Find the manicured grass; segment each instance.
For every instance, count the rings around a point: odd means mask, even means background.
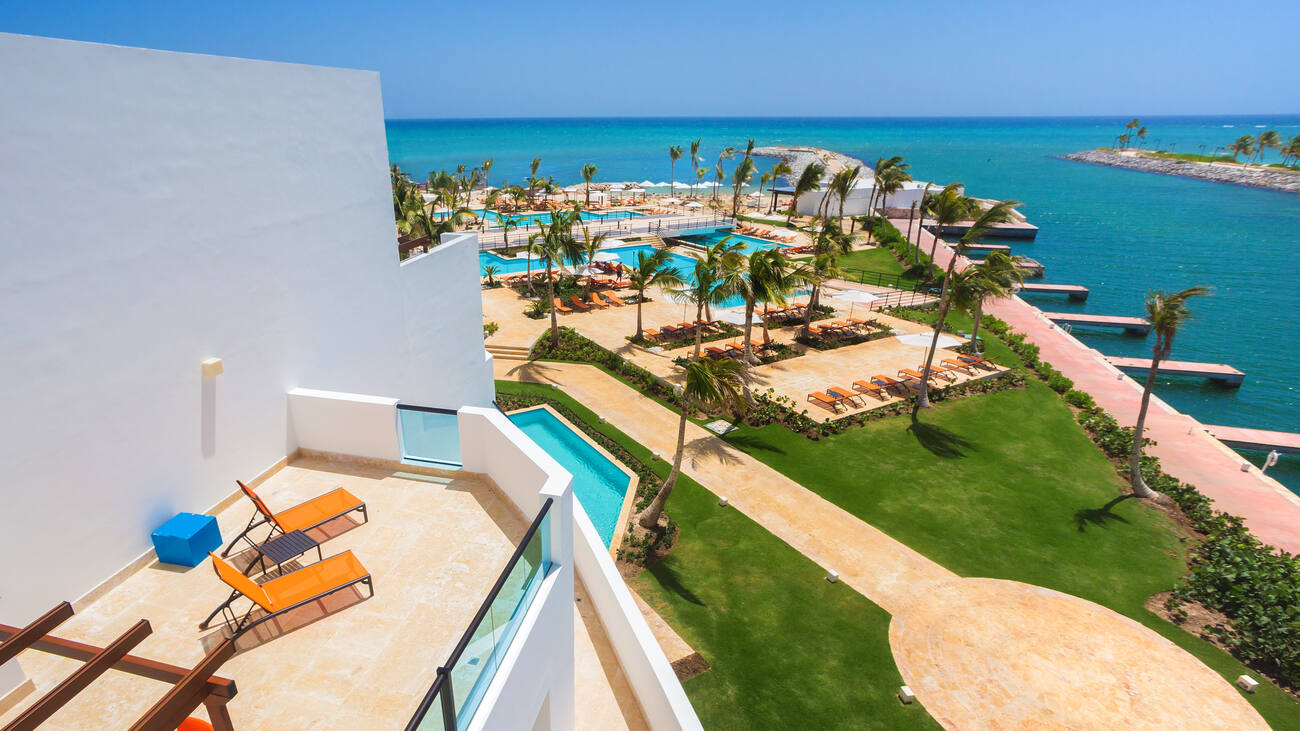
[[[706,728],[939,728],[919,705],[902,706],[894,694],[902,682],[888,645],[889,614],[842,583],[828,584],[820,567],[735,509],[719,507],[713,494],[683,475],[669,501],[668,512],[681,528],[679,543],[668,557],[631,581],[638,593],[712,665],[710,670],[684,683],[685,689]],[[540,395],[559,401],[663,475],[668,463],[654,462],[650,452],[562,392],[543,385],[498,381],[497,390]]]
[[[906,274],[903,267],[894,256],[890,250],[884,247],[877,247],[868,249],[855,250],[838,258],[838,266],[846,270],[846,279],[856,280],[858,270],[902,277],[907,283],[919,281],[916,277]]]
[[[1010,579],[1048,587],[1097,602],[1144,624],[1193,653],[1230,681],[1247,670],[1229,655],[1145,610],[1144,603],[1150,595],[1173,588],[1183,574],[1187,546],[1168,518],[1136,500],[1119,500],[1121,484],[1113,467],[1076,424],[1068,407],[1042,383],[1033,379],[1025,389],[951,400],[925,412],[915,429],[907,417],[884,419],[814,442],[778,426],[743,427],[727,436],[728,441],[874,526],[961,575]],[[1300,705],[1272,685],[1262,684],[1258,693],[1247,697],[1274,727],[1300,727]],[[1005,346],[990,338],[988,351],[1004,359]]]

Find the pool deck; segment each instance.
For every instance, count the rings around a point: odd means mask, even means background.
[[[1300,553],[1300,498],[1280,483],[1265,474],[1212,435],[1198,420],[1177,411],[1153,394],[1146,424],[1147,435],[1157,443],[1148,451],[1160,459],[1166,472],[1196,487],[1215,502],[1218,509],[1242,517],[1256,536],[1265,542],[1292,553]],[[1046,318],[1041,311],[1017,297],[993,301],[985,311],[1002,319],[1041,348],[1041,357],[1074,381],[1078,389],[1088,392],[1123,425],[1133,426],[1139,409],[1142,386],[1107,362],[1106,356],[1079,341]],[[935,263],[944,268],[954,253],[947,245],[938,248]],[[928,250],[933,237],[922,231],[922,246]],[[892,223],[906,225],[906,218]]]

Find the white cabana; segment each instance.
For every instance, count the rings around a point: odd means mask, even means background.
[[[934,335],[923,333],[917,333],[918,334],[903,335],[896,338],[900,343],[912,346],[929,348]],[[959,345],[963,342],[944,334],[940,334],[937,344],[939,348],[948,348]]]
[[[682,203],[681,199],[675,197],[671,197],[662,200],[661,203],[666,204],[674,205]]]
[[[692,201],[685,204],[685,207],[690,208],[700,208],[704,206],[698,202]]]
[[[864,291],[849,289],[840,292],[833,297],[838,300],[844,302],[849,302],[851,306],[849,316],[852,317],[854,309],[857,303],[869,303],[879,300],[880,298]]]
[[[602,262],[611,262],[620,260],[617,254],[607,251],[600,251],[593,256],[593,261]],[[606,244],[611,243],[607,239]],[[619,244],[624,243],[620,241]]]

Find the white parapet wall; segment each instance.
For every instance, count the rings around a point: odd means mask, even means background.
[[[304,449],[368,458],[397,461],[401,458],[396,424],[398,399],[346,393],[299,388],[288,393],[291,435],[297,446]]]
[[[583,509],[572,509],[569,531],[573,560],[623,670],[652,729],[701,729],[701,724],[671,666],[639,610],[600,536]],[[462,454],[465,470],[489,474],[501,489],[523,510],[535,500],[537,479],[572,479],[565,470],[502,414],[495,410],[463,408],[460,412]],[[509,437],[508,444],[489,434],[493,429]]]
[[[552,571],[536,597],[470,724],[469,731],[540,728],[566,731],[575,727],[574,610],[574,503],[571,475],[495,408],[463,407],[458,412],[463,469],[488,476],[525,517],[532,518],[550,498],[549,524]]]

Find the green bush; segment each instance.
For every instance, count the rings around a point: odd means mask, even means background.
[[[1066,402],[1080,409],[1091,409],[1096,407],[1095,401],[1091,395],[1085,392],[1073,389],[1069,389],[1063,395]]]

